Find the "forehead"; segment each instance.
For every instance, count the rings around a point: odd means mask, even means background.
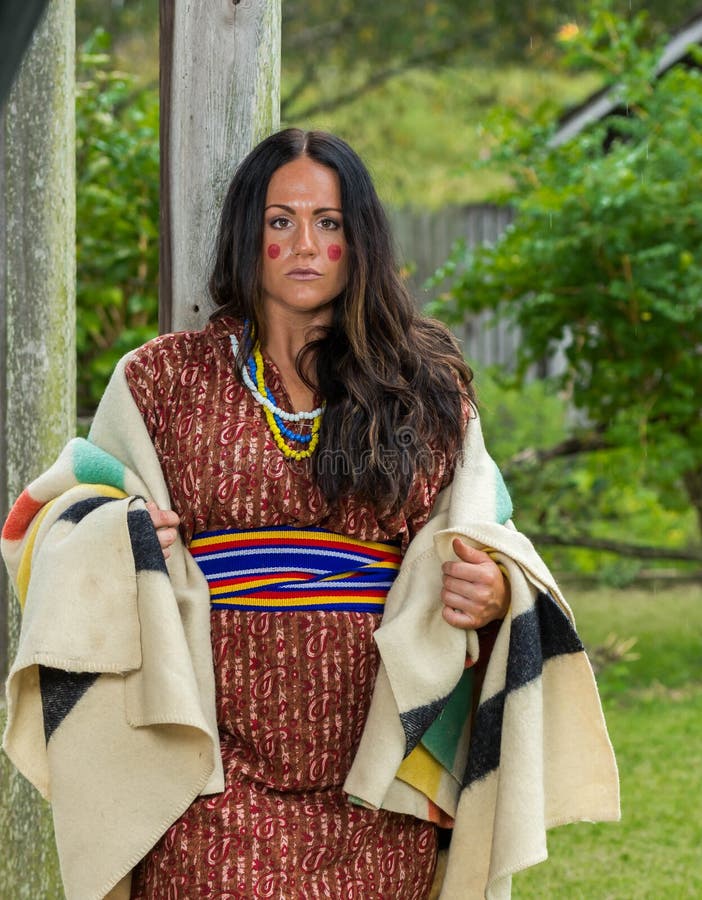
[[[274,172],[267,189],[266,206],[280,204],[291,206],[311,205],[317,208],[341,208],[341,195],[338,175],[335,171],[306,157],[302,157],[282,166]]]

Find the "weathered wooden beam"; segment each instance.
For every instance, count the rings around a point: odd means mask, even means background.
[[[167,331],[201,327],[208,314],[207,283],[219,213],[227,185],[237,164],[256,143],[279,126],[281,0],[160,0],[161,28],[161,222],[160,295],[160,330]]]
[[[0,519],[4,522],[8,509],[9,493],[7,479],[7,428],[6,424],[7,380],[6,376],[7,362],[7,285],[6,281],[7,267],[7,233],[5,183],[6,178],[5,169],[6,150],[5,131],[5,113],[4,106],[0,106]],[[9,630],[8,611],[10,599],[10,590],[9,581],[4,566],[0,564],[0,680],[4,680],[8,670],[8,652]],[[5,701],[0,698],[0,704]]]
[[[0,515],[4,521],[9,502],[52,461],[75,429],[75,94],[74,0],[52,0],[31,44],[5,106],[0,147],[0,281],[2,393],[0,397],[0,453],[3,478],[0,488]],[[10,766],[4,754],[0,754],[0,896],[10,898],[63,898],[49,808],[30,785]],[[5,596],[0,601],[9,612],[1,639],[12,657],[19,632],[19,610],[14,599],[8,605],[7,584]]]
[[[2,105],[14,79],[23,55],[31,39],[32,34],[44,11],[47,0],[3,0],[0,4],[0,105]]]

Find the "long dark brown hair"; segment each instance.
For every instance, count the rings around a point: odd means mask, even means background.
[[[212,318],[227,315],[250,321],[258,338],[265,343],[266,325],[262,313],[261,268],[265,202],[269,182],[276,169],[304,155],[336,172],[340,183],[344,231],[349,253],[347,285],[333,302],[332,322],[324,334],[304,346],[297,357],[298,374],[311,388],[319,390],[326,401],[318,449],[312,457],[316,482],[330,502],[352,492],[381,513],[395,512],[403,503],[418,472],[431,474],[438,455],[452,459],[460,452],[465,421],[465,400],[473,401],[472,376],[451,333],[442,324],[420,315],[397,273],[389,225],[367,169],[356,153],[342,139],[327,133],[286,129],[265,139],[240,163],[229,188],[223,207],[209,289],[217,308]],[[315,384],[305,375],[307,359],[314,360]]]

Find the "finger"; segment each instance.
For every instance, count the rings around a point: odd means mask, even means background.
[[[445,590],[442,590],[440,597],[443,605],[476,618],[480,615],[482,609],[480,605],[475,603],[471,600],[460,594]]]
[[[478,565],[490,561],[491,557],[485,552],[474,547],[465,541],[459,538],[454,538],[452,545],[454,551],[461,561]]]
[[[169,547],[175,542],[177,535],[176,529],[172,528],[159,528],[156,532],[159,543],[164,550]]]
[[[180,523],[180,518],[173,510],[158,510],[156,514],[159,522],[158,527],[177,527]]]
[[[146,508],[156,529],[163,528],[171,528],[176,527],[181,523],[178,514],[171,510],[160,510],[152,500],[146,504]]]
[[[466,630],[475,627],[475,621],[472,616],[461,611],[447,606],[442,609],[442,616],[448,624],[454,627]]]
[[[472,593],[468,594],[460,588],[456,591],[444,587],[440,594],[440,599],[445,608],[449,608],[468,617],[472,620],[472,627],[480,627],[495,619],[504,617],[508,603],[503,603],[488,590],[481,590],[478,595]]]
[[[450,578],[455,590],[457,581],[463,583],[458,590],[471,592],[473,586],[477,588],[492,588],[500,579],[501,575],[498,568],[489,559],[488,562],[477,564],[461,562],[444,563],[442,567],[442,578],[445,585]]]
[[[456,578],[444,575],[443,580],[443,589],[475,603],[484,605],[493,597],[493,591],[491,585],[480,581],[471,581],[461,578]]]

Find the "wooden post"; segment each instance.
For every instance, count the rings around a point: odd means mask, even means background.
[[[0,149],[0,366],[3,372],[0,399],[0,471],[0,516],[5,519],[8,505],[31,479],[48,467],[75,429],[75,47],[74,0],[52,0],[34,38],[4,109]],[[49,807],[0,752],[0,896],[4,898],[63,898]],[[19,632],[18,605],[6,595],[1,601],[7,613],[7,627],[1,636],[12,657]]]
[[[218,219],[226,188],[238,162],[256,143],[278,127],[280,100],[280,62],[281,0],[200,0],[195,4],[180,0],[160,0],[161,28],[161,205],[160,330],[166,331],[201,327],[211,310],[207,297],[207,283]]]

